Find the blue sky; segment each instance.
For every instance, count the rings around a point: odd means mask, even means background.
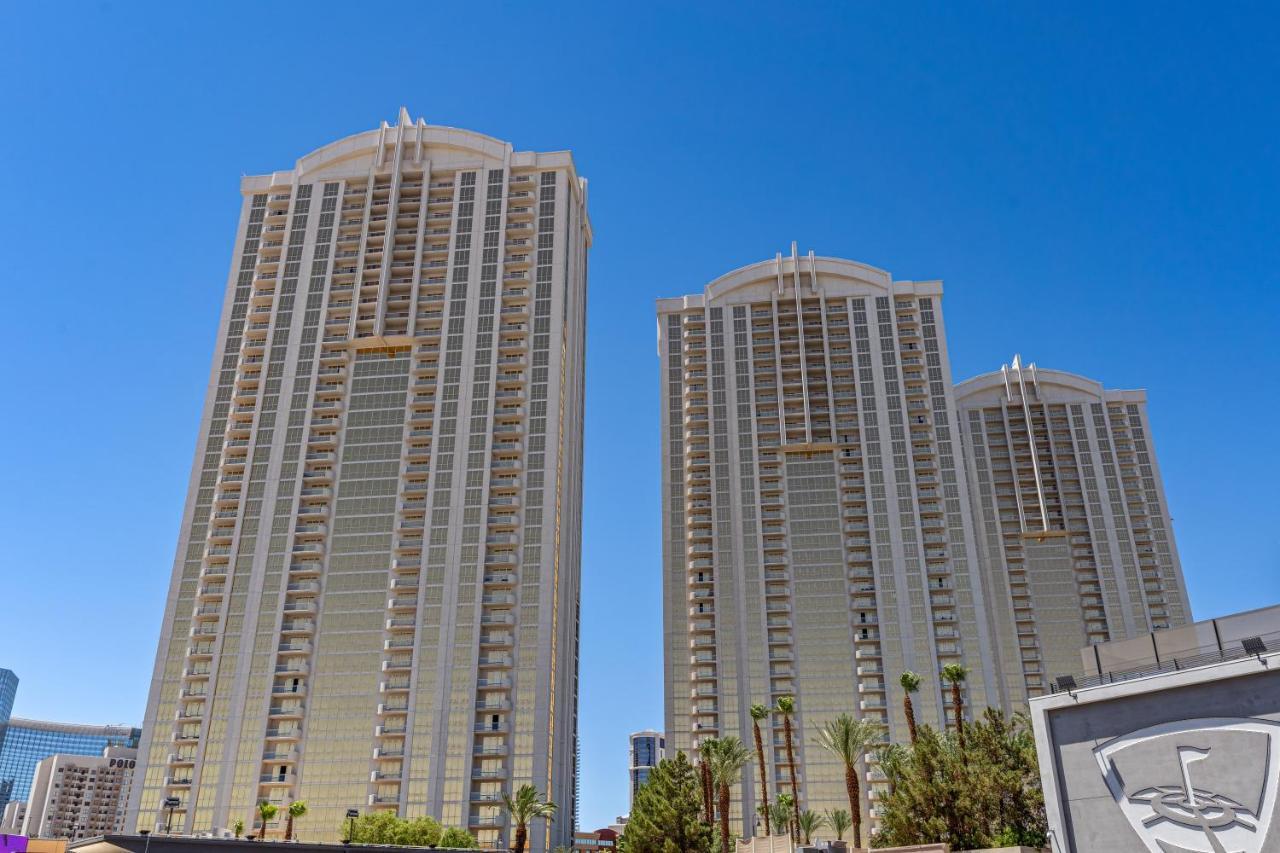
[[[1280,538],[1275,520],[1280,245],[1276,12],[1259,5],[841,4],[149,4],[6,3],[0,9],[0,160],[6,176],[0,214],[5,415],[0,420],[0,586],[7,623],[0,637],[0,664],[20,673],[17,713],[68,720],[137,722],[142,715],[238,211],[238,176],[282,169],[323,143],[394,119],[400,104],[431,122],[480,130],[526,149],[571,149],[590,184],[596,243],[591,256],[581,723],[585,828],[603,824],[626,807],[626,733],[662,724],[657,382],[653,299],[696,291],[714,276],[787,248],[853,258],[909,279],[943,278],[945,315],[956,379],[995,369],[1013,354],[1119,386],[1148,388],[1151,418],[1195,615],[1199,618],[1280,602]]]

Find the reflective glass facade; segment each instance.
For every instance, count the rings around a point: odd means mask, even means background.
[[[573,828],[587,246],[586,189],[568,152],[519,152],[499,140],[402,116],[400,122],[343,139],[300,158],[294,170],[243,178],[241,220],[146,716],[142,779],[130,806],[130,826],[154,829],[167,796],[179,799],[173,824],[186,832],[217,831],[253,814],[255,802],[307,801],[309,836],[335,842],[348,808],[432,817],[470,830],[484,846],[502,846],[509,831],[498,807],[501,793],[529,782],[560,805],[561,819],[531,826],[531,851],[570,843]],[[265,827],[268,837],[283,834],[282,818]]]
[[[134,727],[78,725],[11,718],[5,729],[3,741],[0,745],[0,804],[13,800],[27,800],[37,762],[58,753],[99,757],[107,747],[137,747],[142,732]]]
[[[665,756],[665,736],[661,733],[653,731],[636,732],[630,736],[630,799],[633,804],[638,788],[648,781],[651,771]]]

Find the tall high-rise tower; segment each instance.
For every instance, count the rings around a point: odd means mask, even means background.
[[[1013,703],[1025,706],[1026,699],[1046,692],[1055,676],[1080,674],[1080,648],[1181,625],[1190,620],[1187,597],[1142,391],[1105,390],[1100,383],[1072,374],[1025,365],[1015,356],[1010,366],[956,385],[956,393],[969,476],[970,498],[980,534],[978,540],[1001,663],[1001,679]]]
[[[507,835],[497,804],[500,792],[528,782],[571,812],[574,776],[587,252],[591,239],[585,187],[568,152],[528,153],[474,132],[413,122],[402,109],[398,122],[336,141],[301,158],[292,170],[242,179],[241,217],[145,720],[144,775],[131,802],[130,825],[151,829],[164,814],[164,798],[178,798],[175,827],[192,833],[253,819],[257,800],[308,802],[307,837],[335,840],[347,809],[388,809],[468,828],[490,847]],[[569,842],[571,823],[533,826],[535,850]]]
[[[971,709],[1001,703],[983,603],[942,315],[940,282],[895,281],[886,272],[845,260],[792,254],[736,270],[710,283],[700,295],[658,301],[662,390],[666,731],[670,748],[690,751],[705,737],[732,734],[752,743],[750,705],[793,695],[797,706],[795,743],[803,808],[848,808],[842,765],[812,743],[824,722],[846,712],[883,722],[896,741],[907,737],[896,680],[908,668],[924,678],[915,702],[921,721],[945,722],[941,667],[954,662],[970,669],[964,689]],[[789,780],[781,722],[775,717],[767,737],[771,795]],[[755,832],[756,774],[748,773],[737,808],[743,834]]]

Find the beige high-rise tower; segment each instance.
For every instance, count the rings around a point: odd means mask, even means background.
[[[1190,620],[1187,597],[1147,414],[1145,391],[1105,390],[1099,383],[1076,375],[1024,365],[1016,355],[1010,365],[956,385],[967,462],[970,497],[980,533],[978,540],[1005,688],[1013,704],[1025,707],[1026,699],[1046,692],[1055,677],[1080,674],[1080,648],[1181,625]]]
[[[130,825],[150,829],[164,818],[163,799],[176,796],[175,830],[199,833],[253,820],[256,802],[305,800],[311,811],[299,826],[308,840],[337,840],[346,811],[387,809],[467,828],[492,847],[508,835],[497,805],[500,792],[530,782],[561,806],[561,820],[532,827],[534,850],[569,842],[573,821],[587,249],[591,242],[585,187],[568,152],[533,153],[476,133],[411,121],[403,110],[397,123],[338,140],[301,158],[292,170],[243,178],[240,222],[147,711],[140,760],[146,767],[130,806]]]
[[[907,738],[897,678],[907,668],[924,676],[915,704],[922,722],[944,721],[941,667],[954,662],[971,670],[964,688],[970,708],[1002,704],[983,603],[942,313],[940,282],[894,281],[887,272],[845,260],[799,255],[792,253],[733,271],[707,285],[702,294],[658,301],[662,397],[666,729],[669,747],[688,752],[708,736],[736,735],[752,743],[750,705],[796,697],[795,741],[804,808],[847,808],[843,767],[812,742],[823,723],[844,712],[883,722],[896,741]],[[766,730],[772,796],[789,780],[780,720]],[[734,830],[755,834],[756,774],[746,773]]]

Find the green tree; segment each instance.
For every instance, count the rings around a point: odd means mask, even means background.
[[[825,825],[826,819],[822,816],[810,810],[803,810],[796,817],[796,821],[802,835],[803,843],[807,846],[810,844],[812,835]]]
[[[442,831],[437,843],[437,847],[452,849],[473,849],[479,846],[477,841],[470,833],[463,829],[455,827],[451,827]]]
[[[780,793],[777,797],[771,812],[771,819],[775,834],[783,834],[789,831],[794,811],[794,801],[790,794]]]
[[[541,795],[533,785],[525,784],[517,789],[514,796],[510,796],[504,792],[502,796],[502,803],[515,827],[514,839],[512,847],[513,853],[523,853],[527,838],[528,822],[536,818],[553,819],[557,807],[555,803],[543,800]]]
[[[852,822],[854,847],[861,847],[861,823],[860,786],[857,765],[871,745],[880,739],[882,729],[879,724],[865,719],[856,719],[848,714],[842,714],[829,722],[818,732],[817,744],[840,760],[844,767],[846,788]]]
[[[793,844],[799,842],[799,831],[794,818],[795,811],[800,809],[801,805],[799,794],[793,744],[793,734],[791,718],[795,712],[794,696],[782,696],[777,700],[774,711],[782,717],[784,726],[784,738],[791,792],[793,813],[791,823],[791,832]]]
[[[841,809],[832,809],[825,812],[826,823],[836,835],[836,839],[840,841],[844,841],[844,833],[851,827],[851,818],[848,811]]]
[[[279,810],[277,806],[265,800],[263,800],[258,803],[257,809],[261,824],[259,835],[259,840],[264,840],[268,822],[276,817]]]
[[[965,667],[959,664],[949,664],[942,669],[942,678],[950,684],[950,688],[955,729],[959,743],[960,751],[963,758],[965,744],[965,737],[963,711],[963,699],[961,691],[961,685],[967,677],[968,671]]]
[[[244,820],[240,818],[236,818],[232,824],[233,833],[236,838],[240,838],[243,833],[245,826]]]
[[[900,676],[899,682],[904,691],[903,704],[910,740],[913,745],[917,738],[917,728],[911,694],[918,691],[922,680],[918,674],[909,670],[903,672]]]
[[[368,814],[364,814],[352,821],[350,826],[352,843],[386,845],[399,844],[401,820],[391,811],[378,811]]]
[[[415,846],[424,847],[438,844],[443,832],[443,828],[439,822],[428,816],[422,816],[412,819],[399,819],[394,832],[394,843],[406,846]]]
[[[750,715],[752,720],[754,743],[757,758],[760,784],[761,800],[766,826],[766,833],[768,832],[769,816],[769,800],[767,776],[767,768],[760,727],[760,721],[768,718],[770,711],[766,705],[759,703],[750,705]]]
[[[750,761],[750,753],[737,736],[727,736],[715,740],[707,756],[709,766],[715,788],[718,796],[719,830],[721,853],[729,853],[731,840],[729,815],[730,807],[730,788],[740,782],[742,770]]]
[[[289,804],[286,810],[286,819],[285,840],[290,841],[293,837],[293,831],[295,819],[303,817],[307,814],[307,804],[303,801],[294,801]]]
[[[1048,836],[1033,737],[1024,714],[1009,719],[989,708],[980,720],[965,724],[967,738],[941,734],[929,726],[920,726],[917,743],[907,750],[903,759],[880,764],[891,786],[881,805],[880,830],[871,842],[877,847],[948,842],[954,849],[971,849],[1018,844],[1042,848]]]
[[[674,758],[662,760],[652,772],[647,782],[637,790],[630,816],[619,844],[622,853],[711,853],[712,831],[702,819],[705,815],[702,804],[702,783],[699,772],[683,752],[678,752]]]

